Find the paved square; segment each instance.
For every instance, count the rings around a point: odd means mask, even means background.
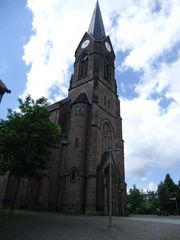
[[[114,240],[180,240],[180,217],[149,217],[135,216],[123,218],[121,217],[113,217],[113,229],[107,229],[108,222],[108,218],[103,216],[82,216],[62,215],[55,213],[44,213],[22,212],[22,215],[17,216],[9,219],[0,218],[0,240],[109,240],[113,239]]]

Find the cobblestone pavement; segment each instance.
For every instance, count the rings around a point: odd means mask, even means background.
[[[0,240],[112,240],[180,240],[180,217],[156,217],[136,216],[121,218],[123,217],[113,217],[113,228],[108,229],[108,217],[81,216],[63,215],[53,213],[40,213],[24,212],[20,215],[9,219],[0,218]]]

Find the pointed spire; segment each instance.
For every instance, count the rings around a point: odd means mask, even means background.
[[[11,92],[6,86],[0,78],[0,92],[8,93],[12,93]]]
[[[101,40],[106,36],[104,28],[104,26],[102,18],[100,9],[99,5],[98,0],[97,1],[96,6],[94,10],[90,24],[88,31],[89,34],[96,40]]]

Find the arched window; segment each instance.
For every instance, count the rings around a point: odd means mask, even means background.
[[[77,168],[76,167],[72,167],[74,168],[71,168],[70,173],[70,182],[73,183],[77,182],[77,179],[79,175],[79,172]]]
[[[110,108],[110,99],[108,99],[108,108]]]
[[[74,141],[74,146],[75,148],[79,148],[80,142],[79,137],[76,137]]]
[[[105,56],[104,61],[104,77],[107,81],[111,81],[111,72],[110,61],[108,56]]]
[[[88,67],[88,54],[87,53],[83,54],[83,55],[80,60],[79,73],[79,77],[82,78],[86,76],[87,75]]]
[[[76,169],[73,169],[71,173],[71,180],[74,181],[76,180]]]
[[[80,107],[78,106],[76,106],[75,110],[75,114],[76,116],[79,115]]]
[[[81,116],[85,115],[85,107],[83,105],[79,105],[75,107],[75,114],[76,116],[83,115]]]
[[[104,96],[104,105],[108,104],[107,103],[106,96]]]
[[[81,106],[81,115],[83,116],[85,113],[85,107],[83,106]]]
[[[106,151],[110,149],[111,149],[112,145],[112,132],[110,127],[108,123],[107,122],[104,122],[103,126],[102,124],[102,139],[103,143],[102,141],[104,151]]]

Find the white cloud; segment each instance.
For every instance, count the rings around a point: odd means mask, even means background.
[[[83,1],[77,1],[71,4],[71,1],[62,2],[55,0],[40,1],[28,0],[28,8],[33,12],[33,21],[32,25],[34,30],[34,34],[29,41],[24,47],[24,54],[23,58],[27,65],[32,66],[27,76],[27,85],[23,95],[30,93],[32,97],[37,98],[41,96],[52,97],[49,90],[52,86],[56,86],[59,90],[60,93],[63,89],[64,94],[60,94],[55,100],[65,97],[69,84],[70,77],[69,66],[72,66],[74,59],[74,52],[89,23],[91,9],[85,8],[85,3],[81,4],[81,8],[80,10],[77,4]],[[89,17],[84,17],[89,15]]]
[[[157,184],[153,183],[155,182],[150,182],[148,185],[148,191],[156,191],[158,187]]]
[[[153,183],[155,182],[150,182],[147,187],[148,188],[143,189],[144,192],[149,192],[147,191],[153,192],[157,191],[158,187],[157,184]]]
[[[92,0],[87,3],[81,0],[71,1],[69,0],[62,2],[58,0],[47,0],[45,4],[43,1],[28,0],[28,8],[33,12],[33,25],[34,33],[29,42],[25,47],[24,61],[32,66],[28,75],[27,88],[25,92],[31,93],[33,97],[38,97],[42,95],[49,96],[49,88],[55,84],[60,90],[64,82],[67,88],[70,75],[68,68],[74,61],[73,55],[75,50],[85,31],[87,30],[95,3],[96,2]],[[130,67],[136,70],[142,69],[144,70],[164,51],[171,48],[178,40],[180,33],[180,23],[179,19],[180,5],[178,0],[174,0],[158,1],[161,6],[160,12],[155,12],[156,1],[149,0],[145,1],[140,1],[130,0],[125,2],[123,1],[118,2],[113,0],[107,2],[102,0],[100,3],[103,10],[103,16],[105,24],[113,42],[116,51],[123,50],[128,50],[130,51],[123,64],[124,67]],[[113,25],[114,18],[116,18],[116,24]]]
[[[169,99],[173,99],[175,102],[180,103],[180,94],[179,96],[180,88],[180,83],[179,79],[180,73],[180,54],[177,55],[178,59],[177,60],[171,63],[163,63],[165,62],[159,63],[158,69],[153,68],[150,64],[148,69],[145,69],[145,71],[141,79],[141,83],[136,86],[136,91],[141,97],[145,98],[149,98],[153,93],[161,94],[161,96],[166,98]]]
[[[135,90],[138,94],[138,97],[132,100],[122,99],[122,112],[125,146],[126,171],[128,176],[135,176],[142,180],[146,180],[151,173],[151,168],[157,165],[161,167],[180,166],[180,137],[176,134],[180,132],[180,126],[179,122],[180,116],[180,83],[179,79],[180,73],[180,57],[169,64],[158,59],[167,53],[172,51],[173,46],[177,44],[180,39],[180,22],[179,18],[180,6],[179,0],[125,0],[108,0],[110,1],[101,0],[100,3],[103,17],[107,33],[110,35],[115,51],[129,51],[128,55],[126,56],[122,65],[116,64],[123,70],[131,67],[135,72],[141,70],[143,74]],[[93,9],[96,1],[70,0],[63,1],[55,0],[28,0],[28,8],[32,11],[33,17],[33,24],[34,33],[29,41],[24,47],[24,54],[23,58],[27,65],[30,65],[30,70],[27,75],[27,81],[26,88],[23,94],[29,93],[35,98],[46,96],[52,100],[56,100],[66,97],[71,72],[69,68],[74,62],[74,52],[89,25]],[[173,99],[170,105],[164,110],[160,104],[163,99]],[[155,93],[159,95],[156,100],[150,98]],[[56,94],[52,95],[52,88],[56,88]],[[154,67],[155,62],[159,65]]]
[[[126,101],[128,100],[122,102],[122,111],[124,132],[126,163],[127,174],[128,176],[132,175],[137,176],[140,178],[147,176],[148,172],[155,166],[158,166],[166,168],[171,167],[180,167],[180,158],[179,160],[180,150],[179,146],[180,144],[180,137],[178,133],[180,132],[180,126],[179,122],[180,116],[180,106],[174,103],[170,105],[167,111],[162,113],[157,101],[151,100],[146,100],[142,98],[138,98],[131,101]]]
[[[134,1],[129,7],[124,10],[117,20],[116,31],[111,31],[113,32],[112,36],[114,39],[115,44],[117,44],[119,49],[124,50],[130,50],[129,54],[123,63],[124,67],[132,67],[135,71],[146,68],[150,64],[161,54],[163,54],[165,50],[171,49],[174,44],[179,41],[180,31],[180,23],[179,18],[180,6],[180,2],[177,0],[167,0],[165,1],[159,1],[161,5],[161,10],[158,12],[154,11],[153,2],[155,3],[156,1]]]

